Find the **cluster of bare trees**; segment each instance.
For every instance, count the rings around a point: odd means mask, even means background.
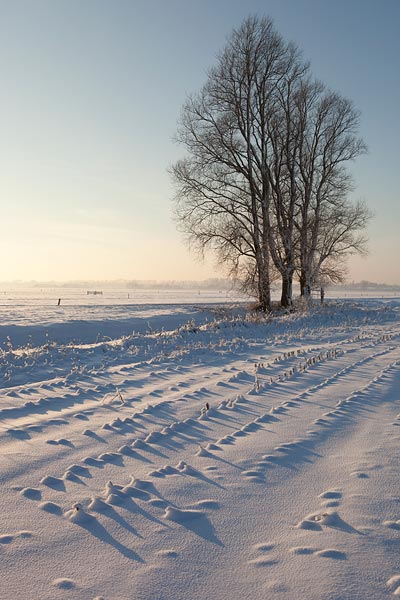
[[[363,232],[370,216],[365,204],[351,202],[348,195],[353,186],[347,165],[366,150],[358,134],[359,115],[352,103],[313,78],[297,47],[284,41],[267,18],[250,17],[232,33],[201,91],[187,100],[182,111],[177,137],[187,151],[186,156],[171,168],[176,187],[176,215],[180,227],[194,247],[203,250],[209,248],[216,252],[219,259],[249,289],[256,290],[261,310],[269,310],[271,305],[270,284],[280,276],[282,284],[281,304],[286,307],[292,305],[292,283],[294,278],[299,279],[302,296],[310,296],[313,285],[321,279],[340,281],[344,273],[345,259],[349,253],[364,251],[366,241]]]

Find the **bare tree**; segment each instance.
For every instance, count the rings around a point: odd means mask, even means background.
[[[295,102],[304,77],[308,70],[308,65],[303,64],[299,61],[293,61],[291,67],[282,79],[273,97],[269,113],[268,126],[269,145],[268,170],[271,192],[270,215],[270,252],[275,267],[280,273],[282,282],[281,305],[288,308],[292,303],[292,282],[296,267],[298,240],[298,233],[295,227],[295,218],[298,210],[299,192],[297,184],[298,158],[301,130],[298,117],[295,110]]]
[[[312,286],[322,280],[326,283],[342,283],[345,279],[347,272],[347,257],[354,254],[367,254],[367,238],[365,234],[365,229],[372,215],[365,203],[361,201],[352,204],[343,197],[341,202],[325,209],[324,215],[321,219],[317,246],[309,279]]]
[[[256,287],[260,309],[269,311],[271,304],[271,268],[279,272],[282,282],[281,304],[286,307],[292,305],[292,283],[294,275],[298,274],[303,295],[310,296],[312,283],[320,277],[341,278],[343,260],[347,254],[364,250],[365,242],[362,232],[370,216],[363,204],[352,205],[347,198],[352,185],[346,165],[365,151],[365,144],[357,136],[359,116],[351,102],[310,78],[308,64],[304,63],[297,48],[292,44],[285,43],[268,18],[249,17],[230,37],[202,89],[184,103],[176,139],[186,148],[187,155],[170,168],[176,187],[176,215],[178,224],[192,246],[201,251],[212,249],[231,275],[242,278],[247,289]]]
[[[233,32],[215,67],[210,71],[207,82],[199,94],[189,99],[184,105],[177,138],[188,150],[188,156],[174,165],[172,171],[177,188],[177,217],[181,227],[194,245],[214,248],[225,261],[228,255],[236,265],[242,256],[254,260],[259,302],[261,310],[269,310],[271,304],[270,289],[270,238],[271,168],[269,164],[271,149],[270,133],[272,120],[276,118],[276,112],[272,107],[278,88],[300,61],[297,49],[292,44],[286,44],[273,28],[270,19],[253,17],[245,20],[241,27]]]
[[[366,151],[365,143],[357,136],[359,121],[359,114],[354,108],[351,102],[338,94],[328,91],[323,84],[305,80],[297,98],[296,106],[301,129],[299,138],[300,144],[298,163],[299,212],[296,224],[299,234],[299,278],[302,295],[309,296],[311,292],[312,282],[321,267],[328,259],[334,259],[335,253],[342,258],[346,252],[357,251],[365,246],[358,234],[368,221],[368,212],[361,203],[353,208],[347,200],[348,193],[352,188],[352,181],[347,169],[347,164]],[[327,239],[337,226],[341,231]]]

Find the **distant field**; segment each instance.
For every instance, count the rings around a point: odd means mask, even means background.
[[[102,294],[95,295],[87,294],[87,289],[77,288],[30,288],[0,289],[0,348],[6,348],[9,343],[14,347],[20,347],[29,344],[39,345],[49,341],[60,343],[65,343],[77,340],[90,343],[118,335],[129,335],[134,331],[144,333],[150,329],[157,330],[181,326],[195,316],[203,322],[218,310],[218,307],[237,305],[246,308],[254,301],[234,290],[156,289],[104,289]],[[387,302],[396,301],[400,296],[392,293],[376,294],[366,291],[361,293],[328,291],[325,299],[340,298],[347,301],[357,300],[370,303],[376,300]],[[272,297],[275,301],[279,299],[279,293],[276,289]],[[320,303],[318,294],[314,292],[313,297],[316,303]]]

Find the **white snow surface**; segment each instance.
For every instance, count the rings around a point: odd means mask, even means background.
[[[275,600],[377,600],[400,596],[400,459],[400,301],[364,299],[356,302],[337,300],[305,311],[268,318],[247,313],[244,306],[162,304],[127,306],[102,304],[68,309],[2,306],[0,330],[0,599],[70,600]]]

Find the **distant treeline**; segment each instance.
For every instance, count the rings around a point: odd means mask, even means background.
[[[233,289],[232,281],[222,278],[211,278],[200,281],[187,281],[169,280],[165,281],[149,280],[80,280],[61,282],[50,281],[46,282],[38,282],[34,281],[26,282],[6,282],[0,285],[9,289],[14,288],[25,288],[29,287],[34,288],[79,288],[92,290],[113,289],[196,289],[229,290]]]
[[[333,286],[328,286],[332,289],[338,289],[338,290],[342,289],[363,290],[389,290],[400,291],[400,285],[370,282],[370,281],[363,280],[359,282],[346,283],[341,285]]]
[[[42,288],[40,289],[57,288],[63,289],[70,288],[76,288],[88,290],[117,289],[126,289],[130,290],[139,289],[185,289],[234,290],[235,286],[231,280],[222,278],[210,278],[205,280],[200,281],[186,280],[188,281],[170,280],[165,281],[149,280],[77,280],[63,282],[51,281],[42,282],[34,281],[16,281],[0,282],[0,289],[5,290],[33,288]],[[339,285],[328,285],[329,289],[344,290],[387,290],[400,291],[400,285],[393,284],[379,283],[363,280],[359,282],[350,282]],[[275,288],[278,289],[278,283]]]

